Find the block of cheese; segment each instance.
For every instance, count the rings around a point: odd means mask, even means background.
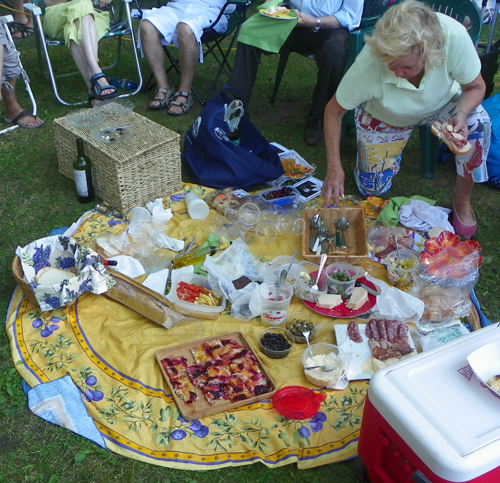
[[[337,294],[323,294],[318,297],[317,306],[320,308],[331,309],[339,305],[343,302],[341,296]]]
[[[346,308],[353,310],[357,310],[365,304],[368,299],[368,295],[367,291],[363,288],[359,287],[355,287],[351,295],[349,300],[346,304]]]

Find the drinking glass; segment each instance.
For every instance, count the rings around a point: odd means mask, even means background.
[[[386,221],[380,220],[374,220],[370,225],[367,232],[367,246],[370,252],[375,255],[383,251],[387,248],[389,241],[390,229],[390,225]]]

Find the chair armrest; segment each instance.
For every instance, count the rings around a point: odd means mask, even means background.
[[[28,3],[23,5],[25,9],[31,12],[33,14],[31,15],[41,16],[42,14],[42,9],[36,5],[32,3]]]

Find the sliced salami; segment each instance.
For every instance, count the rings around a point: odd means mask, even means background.
[[[380,336],[381,339],[388,340],[385,321],[384,319],[379,319],[376,321],[377,325],[377,326]]]
[[[359,343],[363,342],[363,339],[359,331],[359,326],[357,322],[356,321],[352,321],[348,324],[347,331],[348,336],[354,343]]]
[[[398,322],[394,320],[387,320],[385,321],[385,325],[387,336],[387,340],[392,341],[398,334]]]
[[[371,330],[372,338],[376,341],[380,341],[381,337],[377,326],[377,322],[376,319],[372,319],[369,323]]]
[[[365,329],[365,334],[368,339],[372,339],[373,337],[372,331],[370,323],[367,323]]]
[[[408,327],[406,324],[402,323],[400,323],[398,327],[398,335],[407,335],[409,331]]]

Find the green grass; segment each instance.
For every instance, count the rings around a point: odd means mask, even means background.
[[[166,469],[115,456],[100,449],[93,444],[65,430],[42,421],[27,410],[25,397],[21,389],[21,380],[13,365],[6,336],[3,329],[0,333],[0,482],[16,483],[27,482],[61,483],[104,482],[138,483],[243,482],[314,482],[353,483],[357,481],[353,474],[351,461],[299,472],[294,465],[271,470],[260,464],[213,471],[189,472]],[[53,119],[66,115],[72,109],[57,104],[46,80],[39,75],[36,64],[35,44],[32,38],[18,43],[38,104],[40,116],[47,122],[43,128],[34,130],[19,129],[0,137],[0,320],[4,320],[11,295],[15,287],[10,268],[15,248],[47,235],[52,228],[68,226],[93,205],[80,205],[77,201],[73,182],[59,174],[54,140]],[[313,62],[292,54],[275,107],[269,105],[278,56],[264,57],[254,91],[252,103],[252,120],[266,137],[296,150],[307,160],[317,166],[317,177],[324,177],[326,155],[324,144],[312,149],[303,143],[303,130],[315,81],[316,71]],[[500,320],[500,298],[498,291],[500,192],[482,184],[474,190],[474,207],[478,223],[477,239],[481,244],[485,261],[476,290],[485,315],[494,321]],[[405,153],[401,172],[395,180],[389,196],[408,196],[419,194],[435,199],[440,205],[449,207],[454,184],[455,170],[452,164],[440,164],[434,179],[421,178],[417,134],[410,141]],[[165,111],[153,112],[146,108],[153,96],[151,91],[134,96],[135,111],[181,134],[185,133],[202,108],[195,103],[189,115],[177,118],[169,117]],[[352,176],[355,152],[355,139],[351,136],[344,140],[342,155],[347,175],[346,194],[358,194]],[[215,68],[209,59],[197,70],[195,84],[204,95]],[[62,91],[73,98],[84,97],[84,83],[78,76],[62,83]],[[134,80],[130,54],[126,54],[120,66],[110,75]],[[55,54],[58,66],[73,66],[64,46]],[[101,57],[103,64],[114,57],[110,46],[102,44]],[[23,106],[29,109],[29,103],[19,81],[18,94]],[[146,79],[150,72],[144,60],[142,66]],[[189,181],[189,172],[183,166],[183,179]],[[172,82],[177,85],[178,79],[173,75]],[[500,90],[497,78],[495,93]]]

